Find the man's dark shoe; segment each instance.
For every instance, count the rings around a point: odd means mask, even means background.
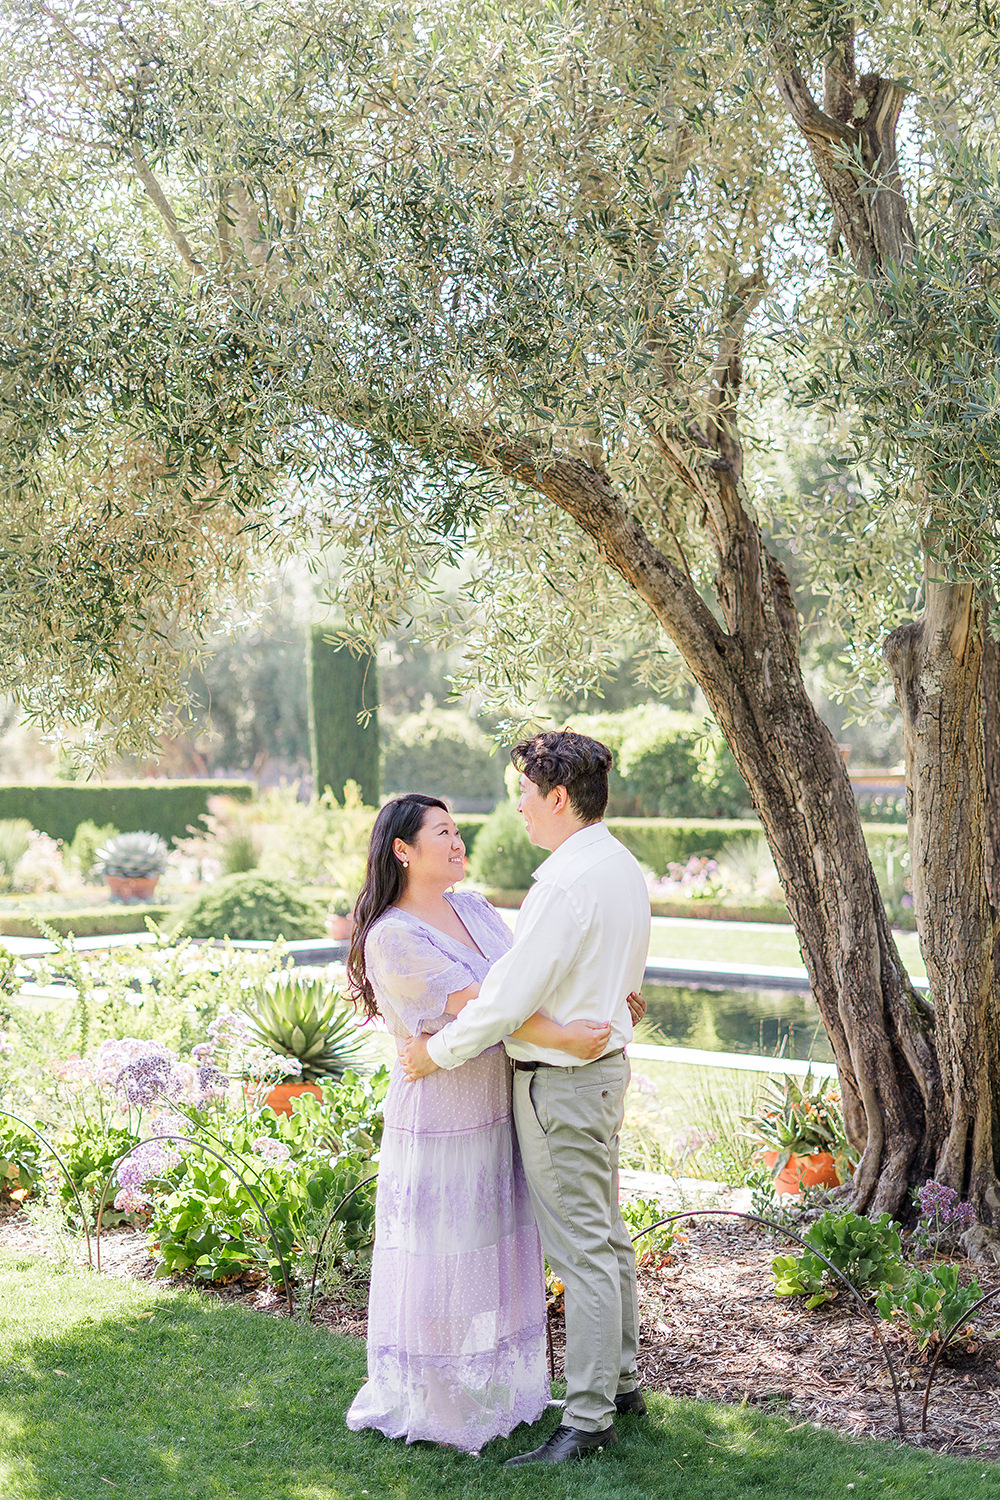
[[[615,1407],[617,1415],[628,1415],[643,1416],[647,1415],[647,1408],[640,1389],[636,1388],[631,1391],[615,1395]]]
[[[543,1444],[534,1450],[507,1460],[505,1466],[509,1467],[535,1463],[555,1464],[585,1457],[588,1453],[597,1451],[618,1441],[618,1436],[613,1424],[599,1432],[591,1432],[560,1425]]]

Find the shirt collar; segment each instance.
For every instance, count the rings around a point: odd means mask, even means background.
[[[581,828],[571,835],[551,853],[533,873],[533,880],[544,881],[557,876],[564,867],[573,863],[585,849],[611,838],[612,836],[603,820]]]

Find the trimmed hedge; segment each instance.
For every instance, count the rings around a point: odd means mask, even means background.
[[[89,821],[99,825],[113,825],[119,832],[152,831],[168,841],[185,835],[190,827],[197,828],[210,796],[225,795],[243,803],[254,799],[256,790],[253,781],[230,779],[185,781],[149,780],[113,782],[0,785],[0,819],[25,817],[33,827],[64,843],[71,843],[80,824]]]
[[[346,782],[357,782],[365,806],[379,806],[379,768],[380,746],[376,657],[365,653],[357,657],[330,637],[330,626],[312,626],[308,639],[307,675],[309,699],[309,729],[314,795],[318,797],[329,787],[337,801],[343,803]],[[358,715],[367,710],[372,715],[365,725],[358,723]]]
[[[621,818],[611,817],[606,820],[609,829],[635,856],[643,865],[662,876],[670,863],[684,863],[692,855],[715,856],[726,843],[739,839],[751,839],[762,833],[757,819],[720,819],[714,820]],[[471,856],[479,832],[487,820],[486,816],[463,815],[456,818],[456,824],[466,846],[467,853]],[[889,830],[877,826],[874,831],[877,836],[888,834]]]
[[[5,913],[0,916],[0,936],[27,938],[43,937],[39,922],[61,935],[71,934],[78,938],[146,931],[146,917],[161,925],[176,911],[171,906],[143,904],[100,906],[67,911],[43,912],[36,915],[28,913]]]
[[[671,819],[611,818],[606,821],[610,830],[635,856],[639,862],[659,876],[666,873],[668,865],[672,863],[684,864],[693,855],[715,857],[727,843],[756,838],[762,831],[757,819],[719,819],[713,820]]]

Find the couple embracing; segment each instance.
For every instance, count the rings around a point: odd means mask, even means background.
[[[433,1441],[471,1452],[542,1415],[550,1396],[545,1360],[545,1294],[540,1244],[565,1290],[567,1396],[560,1424],[542,1446],[507,1463],[561,1463],[616,1442],[615,1413],[645,1413],[635,1374],[638,1327],[634,1255],[618,1206],[618,1139],[629,1072],[625,1053],[648,949],[649,903],[642,871],[604,824],[611,753],[599,742],[569,731],[542,733],[510,752],[521,781],[520,809],[532,843],[550,851],[518,916],[513,945],[506,925],[485,899],[471,892],[445,893],[462,876],[464,848],[447,807],[436,799],[411,795],[387,803],[376,820],[348,965],[351,989],[369,1015],[381,1014],[402,1051],[386,1097],[369,1310],[368,1378],[346,1416],[350,1428],[373,1427],[389,1437]]]

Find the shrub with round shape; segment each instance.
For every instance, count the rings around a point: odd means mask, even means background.
[[[251,872],[223,877],[182,909],[172,935],[191,938],[276,941],[279,937],[289,941],[323,937],[325,911],[320,903],[301,896],[291,883],[280,879],[268,879]]]

